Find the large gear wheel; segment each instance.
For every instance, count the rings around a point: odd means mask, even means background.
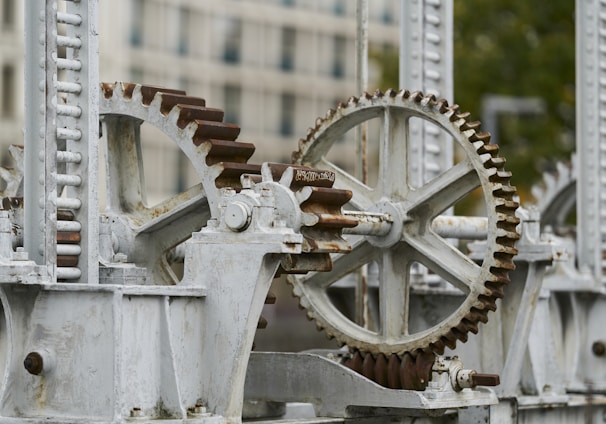
[[[260,165],[250,165],[246,163],[254,151],[254,145],[235,141],[241,130],[238,125],[223,122],[223,110],[207,108],[203,99],[186,95],[183,91],[129,83],[117,83],[101,85],[100,116],[104,126],[104,135],[107,140],[107,205],[105,214],[113,227],[118,252],[126,255],[128,261],[149,270],[154,284],[175,284],[177,280],[169,265],[167,256],[171,250],[205,225],[209,218],[218,216],[218,199],[220,187],[240,188],[239,176],[244,173],[260,174]],[[159,129],[173,141],[192,163],[201,183],[157,205],[148,206],[145,199],[143,175],[143,164],[140,126],[145,122]]]
[[[503,297],[503,288],[509,281],[508,272],[514,269],[515,241],[519,238],[516,227],[519,222],[515,215],[518,205],[514,198],[516,191],[509,183],[511,174],[503,169],[504,159],[498,156],[498,146],[489,143],[490,134],[478,132],[479,122],[470,121],[468,113],[460,113],[458,106],[449,106],[446,101],[418,92],[388,90],[385,94],[380,92],[351,99],[318,120],[293,155],[293,163],[334,171],[336,175],[335,187],[353,191],[349,206],[361,211],[383,213],[393,218],[390,232],[381,236],[350,236],[351,254],[333,255],[333,268],[331,272],[288,277],[294,292],[311,318],[332,337],[356,351],[371,354],[376,358],[392,355],[417,357],[421,352],[442,354],[446,347],[454,348],[457,340],[465,342],[469,332],[477,332],[478,322],[486,322],[488,312],[496,308],[496,299]],[[411,149],[409,123],[412,118],[427,121],[450,136],[465,155],[458,163],[437,177],[417,187],[412,186],[408,156]],[[431,229],[434,219],[476,189],[480,190],[486,212],[487,252],[481,263],[475,263],[455,245]],[[336,140],[343,139],[348,131],[373,118],[381,119],[380,149],[379,182],[375,188],[368,187],[325,158]],[[363,265],[375,262],[379,268],[379,328],[372,330],[356,323],[336,307],[327,293],[329,288]],[[427,328],[412,329],[409,313],[411,294],[414,288],[411,266],[419,262],[461,292],[462,303],[449,315]]]

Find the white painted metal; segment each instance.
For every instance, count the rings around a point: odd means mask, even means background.
[[[606,135],[606,117],[603,112],[606,108],[606,66],[604,49],[606,45],[603,29],[606,22],[606,3],[601,0],[576,0],[576,7],[576,88],[576,123],[577,156],[580,164],[577,201],[578,231],[577,239],[579,267],[588,269],[597,280],[605,281],[603,263],[606,235],[604,231],[606,200],[601,180],[606,176],[605,162],[606,149],[604,140]]]
[[[453,79],[453,0],[401,0],[400,48],[399,77],[400,88],[422,91],[426,94],[433,94],[438,98],[452,99],[454,90]],[[412,142],[409,159],[413,177],[412,184],[418,186],[443,172],[453,164],[454,145],[448,137],[426,122],[411,121]]]
[[[186,132],[175,127],[176,116],[162,116],[157,102],[145,107],[136,88],[129,103],[122,98],[100,99],[97,88],[96,1],[26,1],[27,95],[25,166],[25,248],[13,249],[17,210],[0,210],[0,421],[8,423],[112,423],[149,422],[205,424],[242,422],[243,396],[252,401],[312,402],[316,414],[331,417],[288,422],[377,422],[387,421],[439,423],[599,422],[606,411],[606,342],[603,329],[606,294],[591,281],[602,278],[604,196],[599,190],[602,167],[603,52],[605,0],[577,0],[579,102],[580,184],[577,244],[541,232],[535,212],[522,212],[520,255],[504,300],[480,333],[452,352],[482,371],[501,373],[503,384],[495,391],[469,388],[471,375],[458,358],[437,358],[429,386],[423,393],[382,388],[339,364],[343,350],[326,355],[251,353],[253,337],[267,292],[283,256],[301,254],[301,227],[307,218],[287,176],[274,183],[269,165],[263,167],[261,183],[245,178],[244,190],[212,190],[214,178]],[[430,182],[431,178],[452,166],[451,148],[425,126],[407,138],[398,112],[381,105],[384,120],[381,183],[377,193],[348,175],[341,175],[344,186],[354,190],[353,211],[344,215],[362,223],[350,231],[353,254],[333,256],[336,269],[347,270],[373,257],[382,264],[383,334],[371,341],[388,345],[411,323],[431,324],[431,315],[448,309],[488,276],[442,238],[490,239],[497,237],[491,227],[497,207],[490,207],[487,218],[436,216],[475,185],[489,187],[481,160],[474,157]],[[452,2],[447,0],[402,1],[403,81],[450,99],[452,65]],[[169,212],[150,219],[159,209],[141,207],[135,215],[126,207],[144,203],[139,126],[143,120],[164,130],[194,163],[203,185],[161,204]],[[413,259],[428,258],[442,277],[453,277],[458,290],[432,286],[428,275],[414,275],[422,284],[412,286],[392,248],[402,242]],[[108,213],[97,215],[97,127],[100,104],[108,134]],[[207,225],[185,244],[185,274],[182,281],[153,274],[168,250],[199,225]],[[479,261],[501,254],[488,242],[471,244],[471,257]],[[80,232],[80,244],[56,244],[57,231]],[[78,267],[56,267],[56,255],[79,256]],[[76,220],[57,220],[57,207],[75,210]],[[316,274],[303,283],[333,284]],[[450,129],[448,118],[431,116],[432,121]],[[128,138],[135,153],[125,156],[122,144]],[[575,247],[579,251],[580,271],[574,264]],[[402,170],[405,161],[423,165]],[[408,312],[407,323],[393,318]],[[468,178],[478,168],[479,182]],[[332,136],[345,127],[336,122]],[[59,46],[69,53],[58,58]]]

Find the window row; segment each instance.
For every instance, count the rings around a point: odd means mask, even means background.
[[[16,16],[16,0],[0,0],[0,21],[1,25],[0,28],[4,29],[5,28],[13,29],[15,24]]]
[[[267,25],[234,17],[213,16],[184,7],[168,7],[157,2],[151,2],[144,0],[133,0],[132,21],[130,28],[130,43],[133,47],[168,51],[175,55],[222,62],[229,65],[242,65],[278,69],[284,72],[311,72],[336,78],[354,77],[353,61],[355,54],[355,40],[353,35],[347,35],[337,30],[331,31],[324,28]],[[397,28],[394,28],[394,39],[397,40]]]

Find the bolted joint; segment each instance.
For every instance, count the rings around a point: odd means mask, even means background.
[[[24,360],[24,366],[27,371],[33,375],[40,375],[49,373],[54,368],[55,364],[55,358],[54,353],[47,349],[41,349],[43,350],[33,351],[29,353]]]
[[[602,340],[597,340],[599,341],[595,341],[592,345],[592,351],[595,356],[602,357],[606,354],[606,343]]]

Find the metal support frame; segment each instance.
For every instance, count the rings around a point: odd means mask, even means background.
[[[606,128],[606,116],[603,112],[606,108],[606,64],[605,60],[606,36],[603,29],[606,24],[606,3],[600,0],[576,0],[576,7],[576,105],[576,122],[577,158],[582,166],[578,166],[577,203],[577,244],[579,269],[587,268],[598,281],[606,282],[603,261],[605,249],[606,233],[605,227],[606,193],[601,188],[601,183],[606,174],[606,149],[603,144]]]
[[[96,284],[98,280],[98,203],[97,182],[98,152],[98,80],[97,1],[57,1],[43,2],[31,0],[27,3],[26,24],[27,63],[26,86],[26,105],[30,110],[42,110],[42,116],[27,113],[25,161],[25,197],[26,211],[25,246],[36,262],[47,266],[49,276],[52,281],[61,280]],[[59,218],[58,210],[66,210],[74,214],[73,219]],[[59,234],[77,235],[65,243],[58,244]],[[71,257],[70,263],[61,263],[57,257]],[[59,48],[65,48],[66,57],[60,57]]]
[[[412,90],[421,90],[426,94],[433,94],[439,98],[451,99],[454,91],[453,80],[453,0],[401,0],[399,81],[400,87]],[[414,176],[413,185],[419,186],[449,168],[453,164],[454,148],[448,137],[427,123],[412,120],[411,127],[414,142],[410,154],[410,165]]]

